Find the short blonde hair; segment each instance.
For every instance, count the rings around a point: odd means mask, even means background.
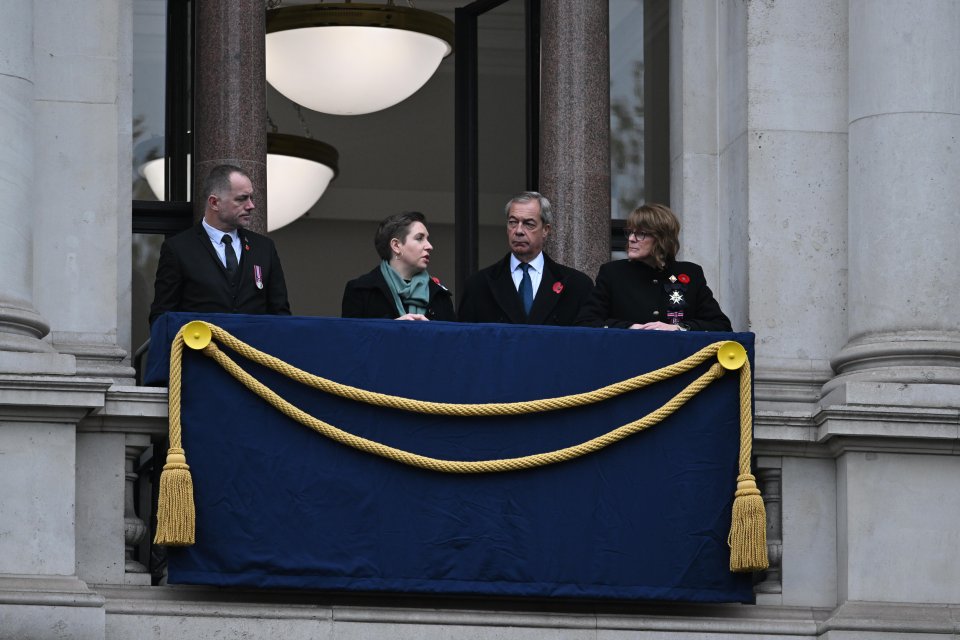
[[[667,262],[674,260],[679,250],[680,221],[670,208],[665,205],[653,203],[647,203],[634,210],[627,219],[626,228],[645,231],[652,233],[653,243],[652,256],[658,267],[663,268]]]

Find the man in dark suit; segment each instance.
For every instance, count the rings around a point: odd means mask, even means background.
[[[536,192],[523,192],[510,200],[505,207],[507,218],[507,234],[510,253],[501,260],[471,276],[465,283],[459,307],[458,318],[461,322],[483,322],[550,325],[573,325],[582,303],[588,298],[593,286],[592,280],[581,272],[553,261],[543,251],[543,245],[550,231],[552,220],[551,206],[548,199]]]
[[[247,230],[254,208],[252,183],[248,175],[237,166],[220,165],[212,169],[204,183],[202,193],[206,195],[204,216],[199,224],[165,241],[162,246],[155,280],[155,295],[149,318],[151,323],[164,312],[176,311],[290,315],[283,271],[273,242],[268,238]]]

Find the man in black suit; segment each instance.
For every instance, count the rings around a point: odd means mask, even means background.
[[[483,322],[550,325],[572,325],[582,304],[592,291],[593,282],[588,276],[577,270],[557,263],[543,252],[543,244],[549,233],[552,221],[551,205],[548,199],[536,192],[523,192],[510,200],[505,207],[507,218],[507,233],[510,253],[501,260],[471,276],[465,283],[459,307],[458,318],[460,322]]]
[[[283,271],[273,242],[268,238],[247,230],[254,208],[252,183],[248,175],[237,166],[221,165],[213,168],[204,183],[202,193],[206,195],[204,216],[199,224],[165,241],[162,246],[155,280],[155,295],[149,318],[151,325],[163,312],[176,311],[290,315]]]

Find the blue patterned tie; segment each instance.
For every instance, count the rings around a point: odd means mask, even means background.
[[[532,281],[529,273],[530,265],[526,263],[522,263],[518,266],[523,270],[523,273],[519,288],[519,292],[525,312],[528,316],[532,307],[533,299]]]

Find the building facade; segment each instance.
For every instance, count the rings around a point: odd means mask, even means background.
[[[0,33],[0,213],[7,231],[0,239],[0,555],[0,639],[221,637],[354,638],[366,637],[469,638],[927,638],[960,636],[960,311],[957,213],[960,208],[960,4],[952,0],[675,0],[669,3],[670,203],[683,216],[683,257],[702,264],[735,328],[756,333],[756,465],[768,510],[772,569],[758,578],[756,605],[640,604],[613,608],[450,602],[153,586],[138,552],[150,515],[138,512],[134,493],[141,457],[166,430],[166,390],[135,386],[131,358],[131,250],[132,20],[130,3],[119,0],[5,0]],[[573,139],[580,153],[562,162],[542,154],[544,184],[579,184],[557,198],[585,209],[561,233],[558,250],[567,261],[590,269],[598,255],[581,240],[607,235],[609,190],[601,177],[576,183],[599,138]],[[596,19],[578,0],[543,0],[545,68],[596,75],[598,62],[582,52],[607,37],[601,20],[584,33],[563,21]],[[563,97],[563,80],[547,77],[561,88],[553,108],[546,104],[542,145],[547,149],[572,122],[597,122],[591,102]]]

